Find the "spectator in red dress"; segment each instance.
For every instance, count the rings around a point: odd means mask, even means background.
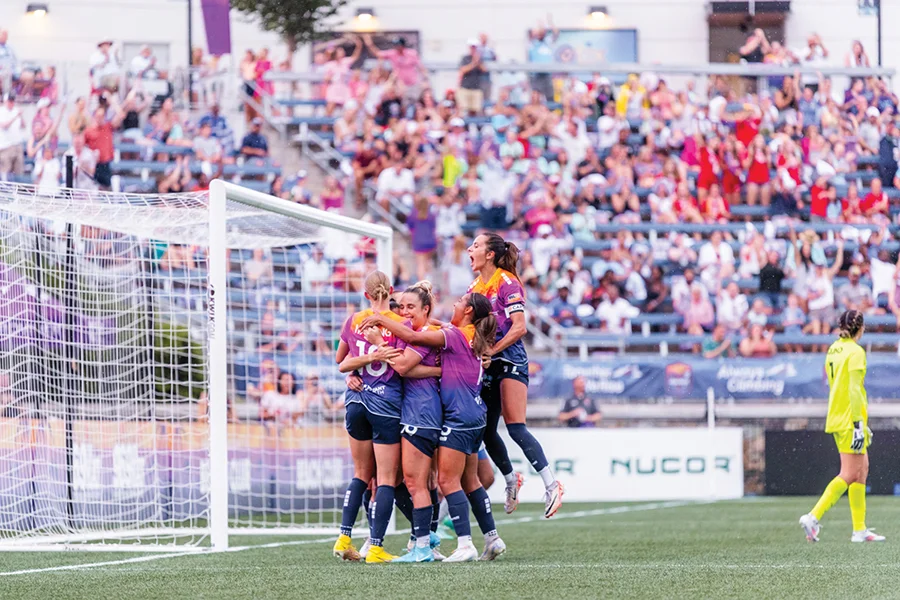
[[[719,223],[724,224],[729,221],[730,213],[730,207],[727,201],[721,194],[719,184],[713,183],[709,188],[707,197],[700,202],[700,210],[703,220],[707,223]]]
[[[690,193],[687,182],[683,181],[677,185],[675,199],[673,203],[673,211],[682,222],[699,223],[703,223],[703,218],[700,212],[697,201]]]
[[[723,170],[723,175],[722,184],[725,200],[729,206],[739,203],[741,189],[743,185],[742,174],[741,156],[743,152],[743,145],[733,136],[729,135],[723,144],[720,151],[721,155],[720,160]]]
[[[763,206],[768,206],[771,200],[770,167],[771,162],[769,150],[762,135],[757,135],[752,141],[743,160],[743,165],[747,174],[747,192],[746,196],[747,204],[753,206],[759,200]]]
[[[810,189],[810,217],[812,221],[825,221],[827,218],[828,207],[830,203],[834,201],[836,197],[836,189],[830,184],[825,176],[819,176],[813,185]]]
[[[850,223],[863,223],[867,221],[865,217],[861,206],[862,200],[859,195],[858,186],[852,181],[848,186],[847,195],[842,201],[842,217],[845,222]]]
[[[696,185],[698,199],[701,206],[705,204],[705,201],[711,185],[721,183],[722,170],[719,157],[720,143],[719,137],[715,135],[711,135],[707,140],[699,140],[700,145],[699,162],[700,169]]]

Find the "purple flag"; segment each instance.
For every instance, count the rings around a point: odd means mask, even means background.
[[[208,53],[212,55],[219,56],[231,53],[230,18],[230,0],[201,0],[202,9],[207,38]]]

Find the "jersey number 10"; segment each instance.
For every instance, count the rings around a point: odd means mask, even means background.
[[[383,375],[387,370],[389,365],[384,362],[374,362],[365,366],[364,368],[367,374],[373,377],[377,377]],[[367,354],[372,354],[377,351],[377,346],[369,344],[359,339],[356,343],[360,356]]]

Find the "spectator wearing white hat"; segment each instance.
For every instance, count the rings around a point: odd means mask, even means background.
[[[117,54],[113,49],[113,41],[107,39],[99,42],[97,46],[97,50],[92,54],[89,61],[92,86],[92,94],[99,94],[101,90],[116,90],[118,86],[118,81],[122,67],[119,61]]]
[[[483,111],[484,97],[482,86],[482,79],[487,70],[484,66],[479,48],[479,40],[472,38],[468,40],[468,53],[460,60],[459,77],[459,88],[456,95],[459,108],[461,112],[471,115],[477,115]]]
[[[879,145],[882,135],[882,129],[880,121],[880,112],[877,107],[871,106],[866,109],[865,118],[859,125],[857,135],[857,143],[869,154],[877,154]]]
[[[150,45],[143,45],[137,55],[130,62],[129,74],[136,79],[156,79],[159,75],[156,66],[156,58],[153,54]]]

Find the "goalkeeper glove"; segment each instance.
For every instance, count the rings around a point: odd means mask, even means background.
[[[861,421],[856,421],[854,425],[852,441],[850,446],[851,450],[858,452],[862,451],[865,443],[866,431]]]

